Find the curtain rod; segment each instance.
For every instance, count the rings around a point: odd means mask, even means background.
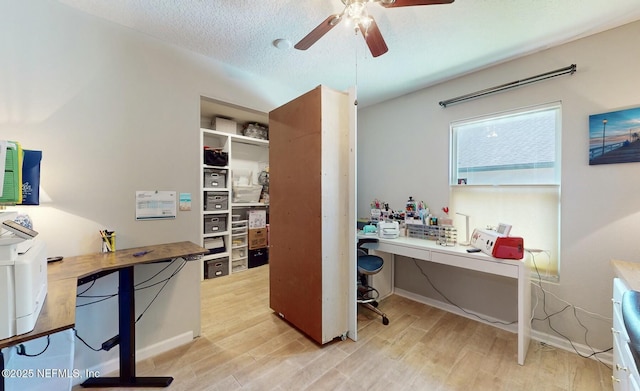
[[[438,104],[444,108],[451,104],[459,103],[476,98],[514,88],[540,81],[559,76],[567,74],[572,74],[576,72],[576,64],[569,65],[571,66],[548,72],[524,79],[515,81],[498,86],[482,90],[472,93],[456,97],[451,99],[440,101]]]

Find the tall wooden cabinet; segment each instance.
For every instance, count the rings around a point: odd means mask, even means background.
[[[354,317],[355,295],[355,167],[354,138],[355,127],[349,125],[354,119],[350,110],[356,111],[348,95],[320,86],[269,113],[270,145],[269,153],[270,175],[270,308],[321,345],[337,337],[346,337],[353,324],[349,318]]]

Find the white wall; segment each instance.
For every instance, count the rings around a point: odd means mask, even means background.
[[[562,192],[561,275],[559,284],[545,284],[546,288],[571,303],[607,317],[611,316],[612,269],[610,259],[640,260],[640,243],[634,235],[640,228],[640,205],[635,198],[640,190],[640,181],[634,180],[640,171],[640,163],[588,166],[588,115],[640,105],[638,90],[640,62],[637,45],[640,40],[640,21],[621,27],[452,80],[412,94],[359,110],[358,216],[367,216],[369,202],[375,197],[390,202],[393,208],[403,208],[408,195],[427,202],[432,209],[439,210],[448,203],[449,123],[453,121],[547,102],[562,101]],[[462,305],[507,320],[514,320],[515,302],[496,304],[493,298],[514,295],[515,291],[502,281],[487,280],[447,267],[429,267],[430,272],[440,288]],[[598,349],[611,348],[611,322],[579,313],[580,320],[589,329],[587,342],[584,337],[585,333],[571,311],[552,317],[553,327],[578,343],[589,343]],[[445,108],[438,106],[439,101],[568,66],[577,63],[577,73]],[[427,285],[412,263],[403,258],[396,262],[396,283],[398,287],[441,300]],[[563,303],[547,294],[547,311],[551,313],[564,307]],[[545,322],[533,321],[534,330],[551,333]],[[540,302],[535,316],[543,318]]]
[[[117,231],[117,249],[186,240],[199,243],[200,168],[199,137],[201,95],[266,112],[295,96],[275,96],[267,89],[255,91],[251,85],[258,79],[190,52],[165,44],[133,31],[86,15],[51,0],[4,0],[0,4],[0,139],[19,140],[25,148],[43,150],[42,186],[52,201],[39,207],[18,208],[30,214],[51,255],[71,256],[99,251],[98,229],[110,228]],[[189,265],[169,284],[137,326],[137,346],[145,348],[180,335],[200,333],[200,275],[197,263]],[[194,211],[180,212],[174,221],[135,222],[134,195],[136,190],[171,190],[192,194]],[[116,299],[77,310],[77,331],[84,339],[96,347],[117,333]],[[77,342],[75,367],[79,369],[89,368],[116,357],[117,351],[94,353]],[[88,294],[115,293],[117,280],[114,275],[104,278]],[[137,293],[138,315],[158,290],[153,288]],[[162,266],[147,265],[136,268],[137,280],[149,277]]]

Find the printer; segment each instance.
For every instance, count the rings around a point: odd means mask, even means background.
[[[47,294],[47,263],[46,246],[42,241],[34,239],[36,232],[18,225],[10,220],[0,221],[0,265],[0,340],[29,332],[34,329],[36,323]],[[7,217],[0,213],[0,220]]]

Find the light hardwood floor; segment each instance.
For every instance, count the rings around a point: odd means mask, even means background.
[[[420,390],[446,391],[455,390],[493,391],[536,390],[568,390],[589,391],[612,390],[610,369],[595,360],[581,358],[575,354],[531,343],[525,365],[521,366],[516,363],[517,347],[516,335],[502,330],[394,295],[379,304],[391,320],[387,327],[370,311],[360,310],[358,316],[358,342],[337,340],[324,346],[319,346],[277,316],[269,308],[268,265],[240,273],[202,282],[202,336],[187,345],[153,358],[138,362],[137,376],[174,376],[170,390]]]

